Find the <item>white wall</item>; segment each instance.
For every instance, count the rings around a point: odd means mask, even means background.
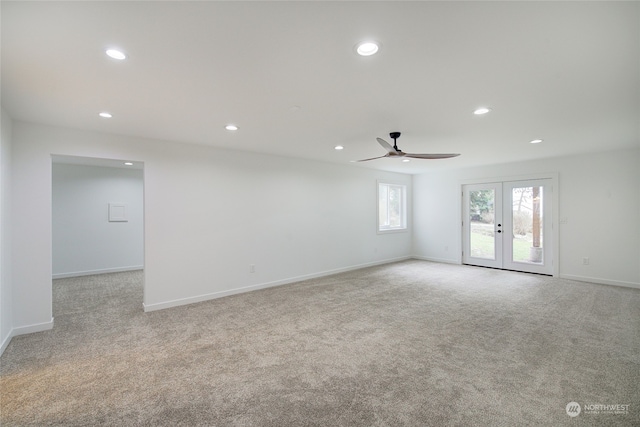
[[[1,108],[0,131],[0,355],[4,350],[12,337],[13,322],[12,318],[13,312],[12,308],[13,300],[12,296],[11,265],[11,229],[10,225],[11,209],[11,153],[12,121],[5,111]]]
[[[51,323],[51,154],[143,161],[145,174],[145,308],[155,309],[209,298],[239,291],[406,257],[411,255],[411,232],[382,235],[376,233],[376,179],[386,179],[406,183],[411,193],[412,176],[341,165],[292,159],[131,137],[125,137],[14,122],[13,168],[14,324],[34,329]],[[248,272],[251,264],[255,265],[255,273]]]
[[[559,277],[640,288],[640,149],[627,150],[604,152],[567,157],[425,174],[414,176],[414,253],[417,257],[459,264],[461,257],[461,198],[460,194],[461,184],[465,180],[519,176],[547,172],[558,172],[559,218],[555,218],[555,226],[559,226]],[[583,256],[591,258],[589,265],[582,265]],[[558,224],[561,217],[564,221]]]
[[[559,173],[559,216],[568,219],[560,228],[560,276],[633,286],[640,284],[640,149],[570,157],[411,176],[338,165],[137,138],[110,135],[17,122],[13,122],[13,132],[8,131],[3,113],[2,140],[2,274],[2,333],[5,340],[7,316],[11,318],[14,335],[51,328],[52,226],[52,154],[138,161],[145,162],[145,308],[161,308],[255,288],[411,256],[458,263],[460,258],[460,184],[462,180],[554,171]],[[376,234],[376,180],[403,182],[413,189],[413,233]],[[590,256],[590,266],[581,266],[583,256]],[[6,230],[9,215],[12,219],[10,230]],[[6,260],[13,248],[12,263]],[[248,272],[251,264],[255,265],[255,273]],[[7,167],[7,152],[12,154]]]
[[[143,171],[139,169],[130,169],[59,163],[54,163],[52,167],[52,197],[53,277],[57,278],[120,271],[143,269]],[[127,218],[127,222],[110,222],[108,215],[108,203],[125,203]]]

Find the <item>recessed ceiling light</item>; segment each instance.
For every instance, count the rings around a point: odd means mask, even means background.
[[[409,162],[411,161],[408,159],[403,159],[402,162],[406,162],[404,163]]]
[[[533,139],[535,140],[531,140],[530,143],[533,144],[537,144],[542,142],[544,140],[540,139]]]
[[[114,59],[120,60],[124,60],[126,57],[126,55],[122,52],[118,50],[114,49],[107,49],[105,53],[110,57]]]
[[[124,162],[124,165],[131,166],[134,164],[131,162]]]
[[[376,42],[372,41],[366,41],[359,43],[356,47],[356,51],[359,55],[364,56],[370,56],[375,54],[378,52],[380,44]]]
[[[481,108],[477,108],[474,112],[475,115],[481,115],[489,113],[491,110],[490,108],[484,107],[479,107]]]
[[[232,124],[229,124],[225,126],[225,129],[230,131],[234,131],[238,130],[238,128],[237,126]]]
[[[113,117],[112,114],[111,114],[107,112],[102,112],[98,114],[100,115],[99,116],[103,118],[111,118]]]
[[[333,148],[336,150],[342,150],[345,148],[341,145],[338,145]]]

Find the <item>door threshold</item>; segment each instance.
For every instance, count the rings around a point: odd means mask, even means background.
[[[549,277],[553,277],[553,274],[539,273],[526,271],[507,269],[495,267],[491,267],[478,265],[462,263],[462,265],[466,265],[467,266],[480,268],[497,270],[501,271],[505,271],[523,273],[534,275],[537,275]]]

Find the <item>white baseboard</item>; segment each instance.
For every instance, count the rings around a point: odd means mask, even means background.
[[[410,258],[414,259],[421,260],[433,262],[450,264],[461,265],[461,264],[460,260],[454,259],[445,259],[429,257],[415,255]]]
[[[92,270],[72,272],[62,273],[57,273],[52,275],[53,279],[76,277],[109,273],[124,272],[129,271],[142,270],[145,266],[140,265],[138,266],[133,266],[112,268]]]
[[[578,281],[600,284],[631,288],[640,289],[640,283],[621,281],[599,278],[571,275],[565,274],[561,274],[557,277],[561,278]]]
[[[2,355],[5,350],[8,346],[10,342],[14,335],[13,330],[11,330],[5,338],[0,345],[0,356]]]
[[[412,257],[408,256],[375,262],[357,265],[294,277],[276,281],[264,283],[223,291],[175,300],[150,304],[143,304],[144,311],[148,312],[170,308],[224,297],[237,294],[278,286],[331,275],[378,265],[386,264],[411,259]]]
[[[44,331],[52,329],[54,324],[54,318],[52,317],[50,321],[37,324],[29,325],[18,327],[13,328],[13,336],[23,335],[31,333]]]
[[[8,346],[12,338],[16,336],[21,335],[44,331],[52,329],[54,324],[54,317],[50,321],[37,324],[29,325],[13,328],[9,333],[0,346],[0,355],[2,355],[5,350]]]

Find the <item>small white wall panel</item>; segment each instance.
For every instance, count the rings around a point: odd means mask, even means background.
[[[126,213],[126,205],[119,203],[109,203],[109,222],[126,222],[128,221]]]

